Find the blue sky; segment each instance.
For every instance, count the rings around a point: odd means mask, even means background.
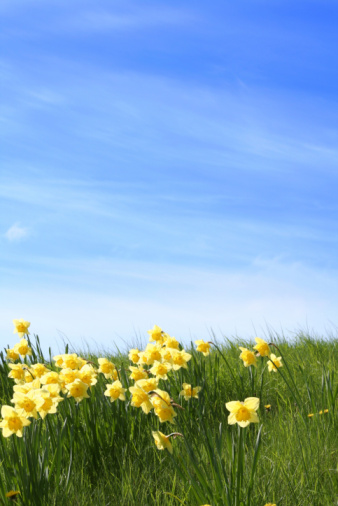
[[[211,328],[220,336],[251,338],[266,333],[268,327],[291,336],[300,329],[334,334],[338,320],[337,194],[338,180],[337,29],[338,4],[334,1],[277,1],[254,0],[238,2],[166,1],[120,1],[4,0],[0,7],[1,137],[0,212],[0,341],[3,346],[14,343],[12,318],[23,318],[32,322],[31,331],[39,334],[42,342],[56,350],[65,335],[76,347],[83,342],[107,348],[132,343],[156,323],[181,341],[209,337]]]

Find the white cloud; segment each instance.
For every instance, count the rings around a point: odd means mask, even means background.
[[[24,227],[21,227],[19,223],[16,223],[10,227],[5,234],[4,234],[8,241],[11,242],[17,242],[21,241],[25,239],[29,236],[29,229]]]

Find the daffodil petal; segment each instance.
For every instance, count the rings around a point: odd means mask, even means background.
[[[244,402],[244,406],[250,410],[256,411],[259,407],[260,401],[260,399],[255,397],[248,397],[250,398],[246,398]]]
[[[242,407],[242,403],[238,401],[231,401],[225,404],[226,408],[226,409],[231,412],[237,411],[238,410]]]
[[[259,419],[257,413],[255,412],[250,412],[250,423],[259,423]]]
[[[237,423],[236,417],[235,413],[231,413],[228,417],[228,423],[229,425],[233,425],[233,424]]]

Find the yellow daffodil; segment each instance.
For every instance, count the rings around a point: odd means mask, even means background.
[[[273,354],[271,353],[269,357],[268,364],[268,368],[269,372],[277,372],[277,369],[283,366],[283,365],[281,362],[281,357],[278,357],[278,358]]]
[[[57,355],[53,357],[54,362],[55,360],[55,364],[57,367],[61,367],[61,366],[63,362],[63,355]]]
[[[315,415],[312,413],[311,413],[307,415],[309,416],[307,417],[311,418]]]
[[[163,338],[163,332],[161,328],[159,326],[155,325],[154,325],[153,329],[152,329],[146,332],[149,334],[149,341],[153,342],[154,341],[160,344],[162,344],[164,339]]]
[[[254,347],[254,349],[258,351],[259,355],[263,356],[261,357],[268,356],[270,352],[269,346],[267,342],[260,338],[256,337],[255,340],[257,344]]]
[[[34,378],[33,374],[30,369],[31,368],[27,368],[25,371],[24,378],[25,383],[29,383],[33,382]]]
[[[81,358],[76,355],[78,354],[64,354],[63,357],[63,361],[61,365],[61,368],[68,369],[74,369],[72,370],[80,369],[86,362]]]
[[[69,384],[73,383],[75,380],[79,378],[79,371],[75,369],[65,368],[63,369],[62,369],[58,375],[58,378],[62,383]]]
[[[175,423],[173,419],[173,418],[177,416],[172,406],[168,406],[166,403],[162,403],[156,408],[154,408],[155,415],[159,417],[160,422],[163,423],[167,421],[171,423]]]
[[[28,383],[22,383],[14,385],[13,388],[14,392],[19,392],[26,393],[32,390],[36,390],[40,389],[41,383],[39,379],[37,378],[35,378],[32,382]]]
[[[245,348],[241,347],[239,347],[242,352],[239,358],[242,359],[245,367],[248,367],[252,365],[257,366],[257,360],[255,354],[251,351]]]
[[[148,377],[148,372],[140,366],[138,367],[130,366],[129,369],[131,372],[130,378],[134,380],[134,381],[138,381],[142,379],[147,379]]]
[[[13,398],[11,402],[13,402],[18,413],[27,418],[32,417],[36,419],[38,418],[38,414],[37,410],[43,403],[42,399],[38,399],[34,390],[30,390],[28,393],[16,392],[14,393]]]
[[[47,414],[55,414],[57,411],[57,406],[59,401],[58,399],[64,400],[57,396],[52,396],[50,389],[52,386],[56,391],[58,388],[58,386],[54,384],[50,384],[36,392],[36,398],[44,402],[36,408],[41,418],[44,419]]]
[[[172,353],[172,364],[173,370],[178,370],[183,367],[183,368],[187,369],[188,367],[187,362],[191,360],[192,355],[188,353],[183,350],[179,351],[177,350],[173,350]]]
[[[41,377],[40,380],[42,384],[61,384],[62,381],[59,376],[59,373],[55,371],[52,371],[48,372]]]
[[[197,346],[197,351],[201,352],[205,356],[206,356],[210,354],[210,343],[202,340],[196,340],[195,343]]]
[[[22,319],[17,320],[15,319],[14,318],[13,323],[15,327],[13,333],[18,333],[19,337],[23,337],[25,335],[29,335],[29,333],[28,329],[31,323]]]
[[[226,403],[226,409],[231,412],[228,418],[228,423],[231,425],[237,423],[241,427],[245,427],[252,423],[258,423],[259,421],[256,411],[258,410],[260,401],[259,398],[253,397],[245,398],[244,402],[237,401],[233,401]]]
[[[88,388],[88,385],[79,379],[77,379],[72,383],[67,385],[64,387],[68,390],[68,394],[67,397],[72,397],[77,401],[75,402],[80,402],[85,398],[89,398],[89,396],[87,392]]]
[[[158,385],[158,379],[156,378],[151,378],[147,379],[143,379],[139,380],[135,383],[135,386],[137,386],[144,390],[144,391],[148,393],[149,392],[156,389]]]
[[[16,344],[13,348],[14,352],[18,353],[19,354],[23,357],[24,357],[27,355],[32,355],[32,351],[28,344],[28,342],[26,339],[22,338],[19,343]]]
[[[276,504],[274,503],[269,503],[265,504],[265,506],[276,506]]]
[[[176,350],[175,348],[168,348],[164,347],[161,349],[161,353],[162,359],[164,362],[172,362],[172,358],[173,352],[177,351]]]
[[[183,390],[182,390],[179,395],[184,397],[184,399],[187,400],[191,399],[192,397],[197,398],[198,398],[198,393],[200,392],[201,388],[200,386],[194,387],[193,387],[189,384],[183,383],[182,388],[183,386]]]
[[[131,361],[136,364],[138,363],[140,359],[140,354],[139,356],[140,351],[136,348],[137,349],[131,349],[129,352],[128,356]]]
[[[158,389],[152,392],[152,396],[151,398],[154,409],[155,414],[159,417],[161,423],[166,421],[174,423],[173,418],[177,416],[171,404],[171,400],[168,392]]]
[[[8,373],[8,377],[13,379],[17,383],[23,382],[25,377],[25,371],[28,367],[24,364],[18,363],[20,364],[11,364],[11,363],[7,365],[11,370],[9,374]]]
[[[140,362],[148,365],[152,365],[155,361],[160,361],[162,357],[161,352],[161,346],[157,344],[148,344],[144,352],[140,353]]]
[[[271,410],[271,406],[269,403],[268,405],[264,405],[264,406],[266,410],[266,411],[270,411]]]
[[[150,399],[150,397],[148,393],[138,386],[131,386],[133,387],[129,387],[129,390],[132,394],[131,405],[135,407],[141,407],[141,408],[145,414],[147,414],[153,409],[153,405]]]
[[[10,406],[4,405],[1,410],[2,421],[0,423],[0,427],[2,428],[4,437],[8,437],[15,433],[17,437],[22,437],[23,433],[22,434],[23,427],[30,425],[31,422],[24,416],[23,416]]]
[[[118,380],[116,381],[110,385],[106,385],[106,390],[104,393],[105,396],[110,397],[111,402],[113,402],[118,399],[124,401],[125,401],[125,396],[124,392],[127,390],[122,387],[122,383]]]
[[[80,370],[78,372],[78,376],[81,381],[85,383],[90,387],[95,385],[97,382],[97,372],[91,364],[86,363],[86,364],[82,366]]]
[[[169,440],[169,436],[164,435],[162,432],[158,431],[152,431],[152,434],[154,438],[157,449],[162,450],[167,449],[172,455],[173,451],[172,445]]]
[[[163,343],[166,348],[173,349],[179,349],[179,343],[175,338],[168,335],[169,334],[164,334],[164,343]]]
[[[6,349],[7,354],[6,355],[6,360],[13,361],[13,362],[19,359],[19,353],[18,353],[13,349]]]
[[[115,364],[110,361],[106,358],[100,358],[98,359],[99,367],[98,372],[103,373],[106,379],[111,379],[113,376],[115,369],[116,369]]]
[[[152,403],[154,407],[155,408],[159,407],[163,402],[169,406],[171,406],[171,399],[169,393],[160,389],[157,389],[151,392],[152,395],[151,400],[152,398]]]
[[[41,378],[42,376],[50,371],[44,364],[38,363],[30,366],[30,371],[35,378]]]
[[[167,373],[172,369],[172,365],[168,362],[162,362],[155,361],[153,367],[148,371],[155,376],[157,380],[161,379],[163,380],[167,380]]]
[[[56,407],[60,402],[64,401],[64,398],[59,395],[60,391],[60,386],[56,384],[46,384],[48,385],[44,385],[43,390],[45,393],[45,398],[44,396],[45,400],[47,397],[52,400]],[[36,391],[36,395],[40,395],[40,391]],[[45,407],[46,407],[48,403],[44,406]]]
[[[319,413],[319,415],[325,414],[329,412],[329,410],[327,409],[323,409],[325,410],[320,410]]]

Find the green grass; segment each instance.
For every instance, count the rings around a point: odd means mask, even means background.
[[[31,505],[175,505],[264,505],[271,502],[280,505],[326,506],[338,505],[338,431],[336,409],[338,393],[337,378],[338,340],[313,337],[301,333],[291,341],[271,335],[269,340],[275,343],[280,351],[272,348],[272,352],[283,357],[283,367],[276,373],[269,373],[266,367],[267,358],[258,358],[258,368],[245,368],[239,357],[239,345],[252,349],[253,342],[220,342],[207,358],[191,348],[192,357],[187,369],[171,372],[169,380],[160,384],[184,410],[176,409],[175,425],[167,423],[161,424],[152,411],[147,416],[139,409],[131,406],[129,393],[126,402],[117,401],[113,403],[103,395],[107,381],[101,374],[89,397],[78,404],[72,398],[59,403],[58,413],[33,422],[25,429],[23,438],[0,436],[0,498],[6,503],[5,493],[12,489],[21,491],[16,502]],[[259,424],[251,424],[245,429],[228,425],[225,402],[253,397],[260,397]],[[172,456],[166,451],[156,450],[151,430],[159,430],[165,434],[178,431],[185,436],[172,441],[174,451]],[[8,378],[8,367],[2,354],[0,369],[0,403],[10,405],[14,381]],[[187,402],[178,396],[183,382],[203,386],[199,398]],[[132,385],[127,373],[129,360],[120,354],[112,359],[120,369],[120,377],[125,389]],[[34,361],[50,362],[50,358],[44,358],[37,342]],[[89,359],[96,363],[98,357],[91,353]],[[329,409],[328,413],[320,415],[319,410]],[[271,403],[270,412],[263,407]]]

